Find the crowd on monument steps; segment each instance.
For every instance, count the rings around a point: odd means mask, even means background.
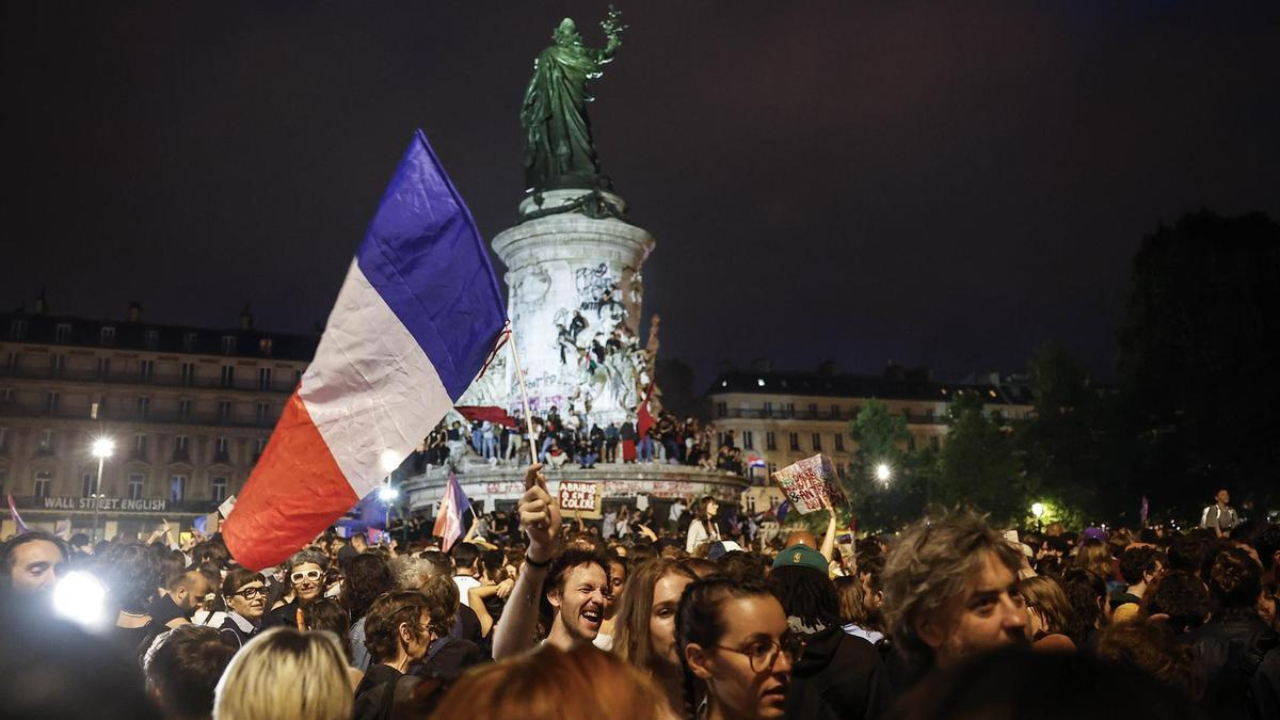
[[[473,522],[464,538],[445,549],[440,538],[403,532],[386,545],[326,533],[279,565],[260,572],[239,566],[217,534],[178,546],[166,524],[147,538],[116,538],[98,543],[33,531],[6,540],[0,559],[0,612],[8,635],[0,646],[0,716],[27,718],[441,718],[625,719],[712,718],[1280,718],[1280,645],[1275,598],[1280,526],[1237,517],[1222,494],[1192,531],[1046,527],[1028,532],[991,527],[980,514],[963,508],[923,519],[895,534],[847,542],[830,517],[821,538],[801,530],[765,543],[710,497],[679,504],[670,518],[589,523],[560,515],[536,464],[528,469],[527,490],[506,522]]]

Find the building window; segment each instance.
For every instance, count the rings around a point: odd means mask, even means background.
[[[11,320],[10,329],[10,340],[19,341],[26,339],[27,323],[25,320],[17,319]]]
[[[743,448],[747,450],[754,450],[753,431],[743,431],[742,436]]]
[[[178,403],[178,415],[180,419],[189,419],[191,414],[192,401],[188,399],[181,399]]]
[[[171,502],[182,502],[185,498],[187,482],[187,475],[176,474],[170,477],[170,492],[169,497]]]
[[[716,405],[717,418],[723,418],[727,417],[727,402],[717,402]]]
[[[817,404],[811,402],[808,406],[808,417],[812,419],[817,417],[818,412],[817,408]]]
[[[221,369],[221,378],[220,382],[222,387],[232,387],[234,383],[234,366],[224,365]]]
[[[96,377],[100,380],[105,380],[109,378],[110,374],[110,358],[98,357],[96,363]]]
[[[768,418],[772,416],[773,409],[772,402],[765,401],[762,405],[762,413],[764,418]]]
[[[259,347],[260,353],[264,356],[271,357],[273,350],[273,340],[270,338],[261,338],[259,341]]]
[[[295,380],[294,381],[294,388],[297,388],[301,383],[304,374],[304,370],[295,370],[294,373]]]
[[[812,446],[814,451],[817,452],[822,450],[821,433],[812,433]]]
[[[140,419],[146,419],[149,415],[151,398],[144,396],[139,396],[136,401],[136,416]]]
[[[55,391],[48,391],[46,394],[46,412],[49,414],[55,414],[59,411],[60,397],[59,392]]]
[[[256,420],[258,424],[265,424],[269,421],[270,408],[269,403],[260,400],[256,405]]]
[[[839,404],[831,404],[831,419],[836,420],[841,419],[841,410]]]
[[[184,461],[188,459],[189,455],[188,448],[189,444],[189,440],[188,436],[182,435],[175,436],[173,460],[178,461]]]
[[[116,337],[116,329],[111,326],[105,326],[100,329],[100,344],[106,346],[114,345]]]
[[[68,323],[58,323],[55,329],[55,342],[60,343],[66,343],[70,341],[71,337],[71,325]]]
[[[789,435],[789,446],[790,450],[795,451],[800,451],[800,446],[798,437],[798,433],[792,432]]]
[[[258,374],[258,384],[260,390],[270,390],[272,381],[272,370],[269,368],[260,368]]]
[[[8,478],[8,468],[0,468],[0,494],[6,494],[7,496],[8,490],[7,484]]]
[[[228,336],[222,336],[221,341],[221,352],[225,355],[233,355],[236,350],[236,337],[227,335]]]
[[[834,447],[837,452],[842,452],[845,450],[844,441],[844,436],[840,433],[836,433],[834,436]]]
[[[132,473],[128,475],[128,495],[129,499],[136,500],[142,499],[144,491],[144,486],[145,476],[141,473]]]
[[[225,423],[229,421],[232,409],[232,403],[228,400],[218,400],[217,413],[218,422]]]
[[[39,444],[38,445],[38,452],[41,454],[52,454],[54,449],[54,431],[46,429],[42,431]]]
[[[144,383],[149,383],[152,379],[154,372],[154,360],[140,360],[139,371],[140,381]]]
[[[793,403],[786,403],[785,405],[786,417],[791,418],[795,418],[795,408]]]
[[[940,440],[938,436],[935,435],[930,437],[930,448],[936,451],[940,449]]]
[[[196,372],[196,367],[194,363],[182,363],[180,371],[180,384],[183,386],[193,386]]]
[[[40,470],[35,472],[34,479],[34,491],[33,493],[36,498],[46,498],[50,496],[52,480],[52,472],[48,470]]]
[[[0,427],[0,453],[6,452],[7,448],[7,433],[8,431],[6,427]]]
[[[144,344],[147,350],[155,350],[158,346],[158,331],[154,330],[148,330],[144,332]]]
[[[87,472],[82,475],[82,498],[90,498],[95,492],[95,474],[91,472]]]
[[[924,414],[926,421],[932,423],[934,419],[934,408],[929,408],[925,410]]]
[[[259,458],[264,454],[268,441],[266,438],[259,438],[256,442],[254,461],[256,463]]]
[[[217,437],[215,443],[215,447],[214,462],[230,463],[229,444],[229,439],[226,437]]]
[[[189,332],[183,334],[181,345],[182,351],[187,352],[193,351],[196,345],[197,335],[193,332]]]
[[[778,468],[776,463],[768,463],[768,472],[771,477],[776,473]]]
[[[916,451],[917,447],[917,439],[914,435],[910,435],[908,439],[908,450],[912,452]]]
[[[0,404],[3,404],[11,402],[13,393],[12,388],[0,388]]]
[[[62,354],[54,354],[50,356],[50,371],[51,377],[61,377],[65,370],[66,360],[66,355]]]
[[[776,434],[772,431],[767,431],[765,436],[766,442],[766,450],[777,450],[776,438]]]
[[[226,500],[227,494],[227,478],[219,476],[211,479],[211,498],[214,502],[221,503]]]

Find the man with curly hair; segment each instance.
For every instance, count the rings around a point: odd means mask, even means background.
[[[938,518],[926,519],[905,531],[889,549],[883,576],[884,607],[888,628],[900,657],[910,666],[909,675],[918,678],[933,667],[947,667],[972,654],[1006,645],[1026,643],[1027,610],[1018,589],[1020,550],[1006,541],[980,516],[970,511],[957,511]]]

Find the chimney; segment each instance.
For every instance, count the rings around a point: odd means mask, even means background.
[[[253,329],[253,317],[250,311],[250,307],[246,303],[239,317],[239,327],[243,330],[249,330]]]
[[[143,307],[141,303],[137,301],[134,301],[129,304],[127,311],[127,321],[131,323],[137,323],[142,321],[143,313]]]

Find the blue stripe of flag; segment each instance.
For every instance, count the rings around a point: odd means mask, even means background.
[[[489,257],[470,213],[439,162],[422,131],[418,130],[383,198],[356,256],[361,271],[429,357],[450,397],[456,401],[475,378],[491,352],[506,321],[504,305]]]

